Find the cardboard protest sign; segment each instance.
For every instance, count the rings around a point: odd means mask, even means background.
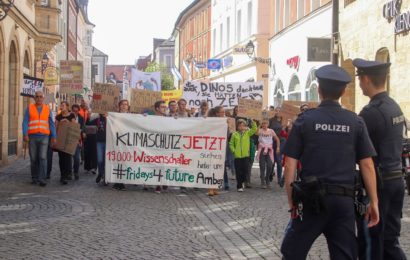
[[[187,81],[183,88],[183,98],[187,100],[188,107],[199,108],[201,101],[206,100],[210,107],[222,106],[225,108],[232,108],[238,104],[238,98],[241,98],[257,100],[262,100],[263,94],[263,82],[238,82],[234,83],[224,82],[191,82]]]
[[[255,100],[249,99],[239,98],[238,103],[238,116],[240,117],[249,118],[257,120],[261,120],[262,118],[262,110],[263,104],[262,100]]]
[[[83,65],[82,61],[62,60],[60,63],[60,93],[73,94],[79,94],[83,93]]]
[[[80,138],[81,132],[80,126],[78,123],[70,122],[59,122],[58,124],[57,141],[55,147],[54,145],[54,149],[73,155],[74,155]]]
[[[282,122],[285,126],[289,120],[294,121],[301,112],[300,111],[300,105],[307,103],[308,104],[310,108],[314,108],[318,106],[319,102],[313,102],[293,101],[283,101],[282,105],[280,109],[279,115],[282,116]]]
[[[36,91],[43,91],[43,81],[44,80],[33,77],[26,75],[24,75],[23,80],[23,85],[21,86],[20,93],[21,96],[32,97],[34,97]]]
[[[130,111],[136,113],[140,113],[144,111],[146,109],[152,109],[154,105],[155,102],[162,99],[162,93],[158,91],[141,90],[137,89],[131,89],[131,94]]]
[[[222,187],[226,149],[227,127],[226,118],[208,118],[204,119],[192,118],[177,119],[170,117],[147,116],[125,113],[109,113],[107,120],[106,155],[105,181],[112,183],[181,186],[185,187],[214,188]]]
[[[162,100],[164,100],[168,105],[169,101],[173,101],[171,100],[177,101],[182,98],[182,90],[180,89],[178,90],[169,90],[161,91],[162,95]]]
[[[93,92],[93,97],[91,105],[92,111],[94,113],[104,113],[112,111],[118,111],[118,105],[120,94],[120,92],[119,87],[113,84],[103,84],[97,83],[94,85]]]

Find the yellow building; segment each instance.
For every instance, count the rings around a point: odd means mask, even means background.
[[[410,54],[408,46],[410,39],[410,0],[395,1],[379,0],[345,0],[339,2],[339,30],[340,34],[339,41],[338,50],[342,66],[350,72],[354,81],[349,87],[348,96],[342,101],[346,107],[358,112],[368,103],[369,99],[363,95],[359,85],[359,80],[354,75],[356,70],[352,65],[352,60],[356,58],[362,58],[371,60],[388,61],[392,63],[390,71],[390,76],[387,83],[387,90],[391,97],[396,100],[401,107],[406,117],[410,118],[410,89],[409,85],[410,79]]]
[[[45,0],[41,1],[29,0],[19,0],[14,2],[14,6],[9,11],[5,19],[0,22],[0,165],[7,164],[15,160],[22,151],[22,125],[23,115],[29,99],[20,96],[20,89],[23,79],[23,74],[27,74],[32,76],[36,76],[36,70],[41,70],[41,65],[36,69],[35,64],[40,64],[44,54],[52,49],[57,42],[61,41],[61,37],[58,30],[58,16],[60,12],[59,0]]]

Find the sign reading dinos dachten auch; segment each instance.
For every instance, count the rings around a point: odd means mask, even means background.
[[[146,116],[135,114],[109,112],[107,122],[106,156],[105,181],[112,183],[160,185],[207,188],[217,188],[223,186],[223,179],[226,143],[227,123],[226,118],[192,118],[176,119],[172,117]]]
[[[183,91],[183,98],[187,100],[188,106],[198,108],[202,100],[207,101],[210,107],[222,106],[226,108],[232,108],[238,104],[238,98],[241,98],[257,100],[262,100],[263,94],[263,82],[196,82],[198,81],[192,82],[189,81],[184,84]]]

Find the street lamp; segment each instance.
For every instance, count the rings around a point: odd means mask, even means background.
[[[246,44],[245,50],[249,58],[253,58],[254,55],[254,51],[255,47],[252,41],[250,40],[247,45]]]
[[[47,68],[48,66],[49,58],[47,54],[48,53],[44,53],[43,58],[42,56],[41,66],[42,70],[42,74],[44,74],[44,72]]]
[[[14,0],[0,0],[0,21],[2,21],[7,15],[7,14],[11,8],[12,8],[14,4]]]

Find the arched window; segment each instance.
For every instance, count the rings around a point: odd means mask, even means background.
[[[306,101],[313,101],[317,102],[319,101],[318,88],[318,83],[315,74],[316,69],[314,67],[309,73],[306,83],[305,89],[306,93]]]
[[[385,63],[390,62],[390,58],[389,51],[387,48],[383,47],[384,48],[379,49],[376,54],[375,60],[381,62]],[[386,83],[386,90],[389,95],[390,93],[390,72],[387,76]]]
[[[282,81],[279,78],[276,82],[274,90],[274,104],[272,104],[276,107],[277,106],[281,106],[284,99],[284,89]]]
[[[18,138],[17,130],[18,132],[17,122],[18,108],[17,110],[18,102],[17,90],[18,74],[17,76],[18,70],[18,61],[17,50],[16,46],[14,42],[12,42],[10,47],[9,56],[9,89],[8,104],[9,102],[8,111],[8,155],[17,155],[17,136]]]
[[[300,82],[297,76],[298,75],[293,75],[290,81],[288,93],[288,100],[295,101],[300,101],[301,99],[301,89]]]

